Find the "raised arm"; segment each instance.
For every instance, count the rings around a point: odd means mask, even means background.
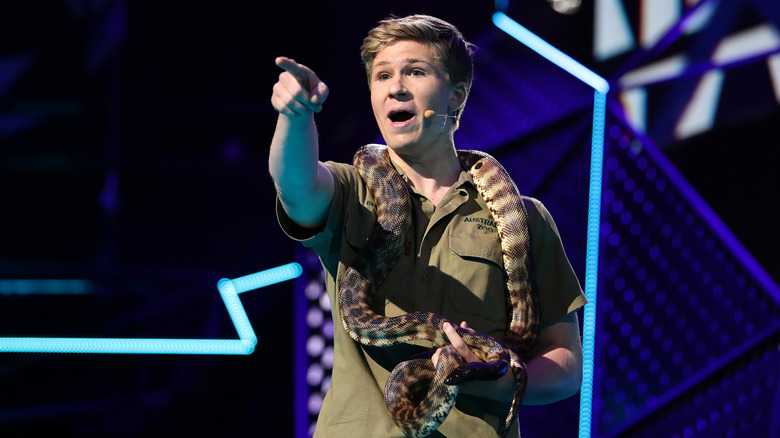
[[[332,200],[334,187],[330,171],[319,161],[318,148],[318,137],[313,115],[321,110],[328,96],[328,88],[311,69],[288,58],[280,57],[276,59],[276,65],[284,70],[273,88],[271,103],[279,114],[269,156],[269,170],[283,207],[290,218],[299,225],[308,228],[317,228],[324,224]]]

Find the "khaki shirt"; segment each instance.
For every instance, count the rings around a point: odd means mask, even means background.
[[[412,189],[413,221],[413,243],[392,269],[374,296],[371,305],[377,313],[391,317],[415,311],[434,312],[457,324],[464,320],[476,331],[501,339],[507,329],[507,314],[503,265],[500,241],[494,221],[472,182],[470,173],[464,171],[436,208],[424,197]],[[350,165],[328,162],[335,184],[334,196],[325,227],[318,231],[304,229],[291,222],[277,201],[277,214],[283,230],[291,237],[314,249],[323,263],[334,323],[334,359],[331,383],[318,419],[315,437],[403,437],[402,431],[394,425],[386,409],[383,392],[386,380],[395,365],[421,349],[433,347],[428,341],[383,348],[363,346],[353,341],[343,329],[336,295],[337,287],[347,269],[369,240],[376,220],[376,205],[356,169]],[[532,239],[533,260],[540,299],[541,326],[545,326],[586,304],[586,299],[566,256],[553,220],[540,201],[524,196]],[[483,398],[460,394],[451,412],[432,437],[494,437],[509,407]],[[516,423],[509,434],[510,438],[520,436]]]

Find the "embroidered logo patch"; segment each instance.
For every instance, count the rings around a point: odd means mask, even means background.
[[[475,217],[464,217],[464,223],[474,223],[477,230],[480,230],[488,232],[493,232],[498,231],[495,222],[491,219]]]

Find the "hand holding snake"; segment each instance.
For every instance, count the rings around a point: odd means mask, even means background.
[[[466,363],[470,363],[479,362],[480,360],[458,334],[454,326],[450,323],[446,323],[442,326],[444,331],[450,344],[459,353]],[[442,352],[444,347],[441,348],[438,348],[431,358],[431,359],[435,368],[438,362],[438,359]],[[460,323],[460,328],[465,329],[470,329],[465,321]]]

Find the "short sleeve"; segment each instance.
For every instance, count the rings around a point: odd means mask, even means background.
[[[320,229],[315,229],[302,227],[290,219],[277,196],[276,205],[276,213],[278,222],[284,233],[292,239],[315,251],[326,267],[335,267],[340,259],[340,247],[348,217],[355,216],[355,210],[361,209],[362,200],[366,198],[366,189],[356,169],[352,166],[347,164],[329,161],[324,163],[329,170],[334,179],[334,191],[329,212],[324,225]]]
[[[585,305],[587,301],[579,281],[567,257],[556,225],[548,210],[539,200],[529,197],[523,197],[529,217],[528,223],[531,231],[532,249],[535,277],[540,297],[541,321],[543,327],[550,324]]]

